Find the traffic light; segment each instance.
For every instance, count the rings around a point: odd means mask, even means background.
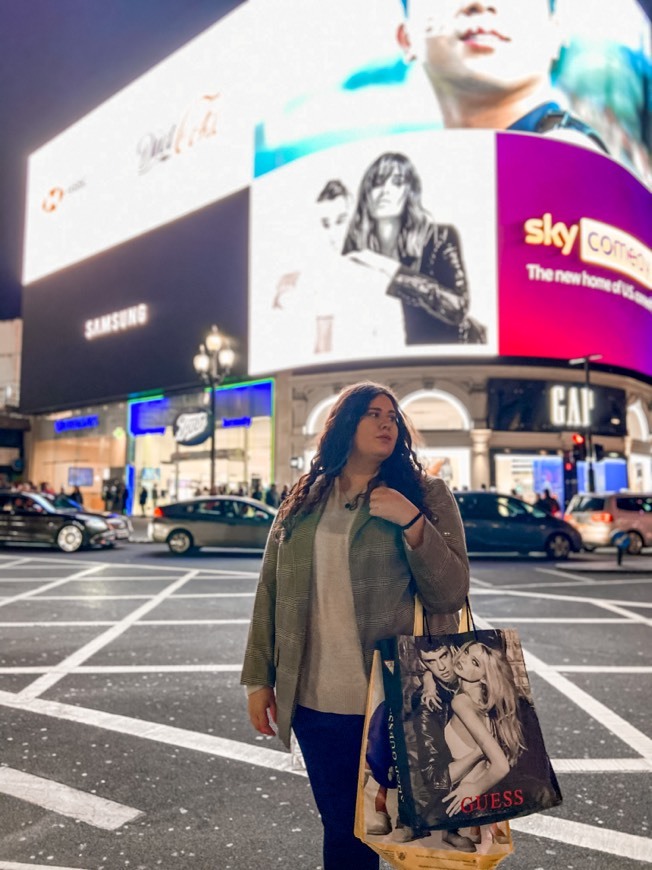
[[[564,491],[564,504],[567,505],[572,497],[578,492],[577,479],[577,470],[572,451],[566,449],[563,453],[563,469]]]
[[[573,447],[572,452],[573,458],[575,462],[586,460],[587,452],[586,441],[585,436],[579,433],[574,433],[572,436]]]
[[[603,445],[598,443],[594,443],[593,448],[594,448],[595,460],[597,462],[601,461],[604,457],[605,453],[605,449]]]

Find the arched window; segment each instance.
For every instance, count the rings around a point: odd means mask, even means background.
[[[423,389],[407,396],[401,401],[401,407],[418,431],[467,430],[472,429],[472,422],[469,412],[457,397],[439,390],[427,390]]]
[[[322,431],[328,415],[339,395],[335,394],[319,402],[312,410],[309,415],[304,428],[305,435],[315,435]]]
[[[648,422],[640,401],[639,400],[627,408],[627,430],[628,434],[632,439],[643,442],[647,442],[650,437],[650,431]]]

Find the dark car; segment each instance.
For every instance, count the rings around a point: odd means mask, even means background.
[[[71,553],[85,547],[97,546],[101,547],[112,546],[115,541],[115,533],[104,518],[99,515],[86,512],[78,506],[74,508],[57,508],[50,498],[39,494],[16,491],[14,492],[0,492],[0,544],[10,543],[23,544],[27,543],[44,544],[57,547],[64,552]]]
[[[532,551],[544,551],[550,559],[566,560],[571,552],[579,552],[582,547],[581,537],[573,526],[515,497],[487,491],[456,491],[454,495],[459,507],[465,531],[468,550],[472,552],[486,552],[515,551],[526,554]]]
[[[231,496],[213,496],[188,500],[156,508],[149,529],[149,538],[155,542],[166,543],[172,553],[180,555],[204,546],[232,549],[263,550],[277,509],[250,498]]]
[[[89,516],[97,516],[105,520],[107,524],[115,533],[116,540],[129,540],[133,532],[133,528],[129,517],[109,511],[93,511],[87,509],[70,497],[62,493],[54,495],[42,493],[41,496],[50,500],[54,507],[58,509],[71,510],[82,513]]]

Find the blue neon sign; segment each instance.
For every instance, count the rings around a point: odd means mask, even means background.
[[[99,416],[95,415],[88,415],[63,419],[54,421],[54,431],[58,434],[64,432],[81,430],[99,427]]]

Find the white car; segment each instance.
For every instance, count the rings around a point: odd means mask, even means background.
[[[613,542],[613,537],[616,532],[626,532],[629,537],[628,553],[635,555],[640,554],[644,546],[652,546],[652,494],[647,494],[628,492],[585,494],[573,496],[566,510],[565,518],[581,534],[584,549],[590,551],[599,546],[610,546]]]

